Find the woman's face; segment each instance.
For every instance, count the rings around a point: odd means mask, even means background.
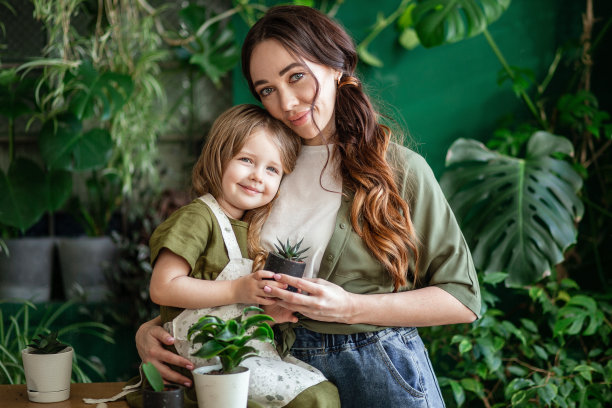
[[[258,44],[253,50],[250,63],[250,72],[255,91],[259,94],[263,105],[273,117],[283,122],[302,138],[304,145],[319,145],[329,141],[335,133],[334,115],[337,81],[341,73],[335,69],[306,60],[302,61],[289,53],[277,40],[269,39]],[[312,103],[316,93],[316,84],[315,77],[319,84],[320,91],[315,103],[313,115],[311,115]],[[321,136],[321,131],[325,137],[325,141]]]

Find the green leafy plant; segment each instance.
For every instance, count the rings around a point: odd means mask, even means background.
[[[263,309],[253,306],[243,308],[242,316],[225,321],[217,317],[208,315],[201,318],[191,326],[188,332],[188,339],[195,344],[201,344],[201,346],[193,355],[200,358],[209,359],[216,357],[220,359],[222,366],[222,373],[232,373],[244,359],[258,355],[258,350],[246,344],[254,340],[272,342],[274,337],[273,331],[267,322],[274,320],[269,316],[264,314],[246,315],[250,312],[263,312]]]
[[[559,283],[549,278],[534,286],[501,290],[497,286],[507,278],[507,274],[499,272],[483,275],[481,283],[483,306],[483,317],[470,325],[454,325],[419,329],[426,343],[446,401],[449,407],[603,407],[612,404],[612,352],[610,348],[612,328],[612,296],[584,293],[574,281],[566,279]],[[513,307],[509,308],[507,299],[511,299]]]
[[[29,345],[27,346],[33,349],[32,354],[56,354],[68,347],[68,345],[63,343],[57,339],[58,332],[56,331],[45,334],[41,333],[34,337]]]
[[[528,139],[525,159],[504,155],[490,150],[475,140],[460,139],[454,142],[447,154],[447,170],[441,179],[441,185],[470,242],[475,264],[483,272],[505,271],[509,273],[507,285],[523,285],[537,281],[550,272],[553,267],[562,261],[565,250],[576,241],[577,230],[576,225],[583,215],[584,207],[577,193],[582,185],[582,179],[568,162],[554,157],[556,154],[573,155],[573,148],[569,140],[546,132],[536,132]]]
[[[147,362],[142,365],[142,370],[147,380],[155,392],[160,392],[164,390],[164,384],[163,379],[160,373],[157,369],[151,362]]]
[[[301,255],[311,248],[309,247],[300,250],[303,240],[303,238],[295,244],[290,243],[288,238],[284,244],[279,238],[277,238],[278,244],[274,244],[275,249],[276,249],[275,253],[282,257],[282,258],[296,262],[302,262],[306,257]]]
[[[56,307],[52,305],[40,310],[32,302],[24,301],[15,306],[14,299],[9,303],[5,300],[0,301],[0,384],[25,384],[25,379],[21,357],[21,351],[26,348],[31,339],[43,337],[53,332],[57,332],[57,336],[64,339],[84,335],[93,336],[113,345],[113,330],[107,325],[94,321],[82,321],[66,325],[56,329],[61,318],[67,313],[75,308],[75,303],[71,301],[66,302]],[[72,379],[76,382],[92,382],[91,378],[84,368],[96,375],[99,379],[104,379],[104,365],[92,357],[86,358],[75,350],[73,360]]]

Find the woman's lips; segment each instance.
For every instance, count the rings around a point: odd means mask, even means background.
[[[291,124],[295,126],[300,126],[306,124],[308,121],[310,113],[309,109],[308,111],[303,112],[292,117],[287,119],[291,122]]]

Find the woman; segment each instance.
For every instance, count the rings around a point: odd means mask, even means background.
[[[276,318],[279,347],[321,370],[338,388],[343,406],[367,407],[372,406],[437,407],[444,405],[427,353],[415,327],[470,322],[476,319],[480,311],[480,297],[477,279],[469,251],[452,213],[430,169],[419,155],[390,141],[391,131],[378,122],[378,117],[355,75],[357,56],[352,40],[340,26],[315,9],[297,6],[273,7],[249,30],[242,49],[242,68],[251,90],[273,117],[281,121],[301,137],[303,145],[294,172],[283,180],[278,198],[262,231],[261,240],[269,250],[278,237],[282,240],[304,237],[304,246],[311,246],[305,278],[276,275],[276,281],[302,289],[302,293],[294,293],[260,282],[270,297],[279,299],[266,310]],[[162,361],[182,366],[190,364],[163,352],[160,343],[171,344],[167,334],[153,321],[141,326],[136,339],[141,358],[160,366]],[[162,367],[164,378],[184,383],[185,378]]]

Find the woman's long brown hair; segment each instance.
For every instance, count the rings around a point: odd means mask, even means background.
[[[362,239],[375,258],[383,265],[392,277],[396,291],[407,284],[407,277],[409,273],[416,285],[418,274],[416,268],[418,257],[417,238],[414,231],[408,206],[399,193],[392,169],[385,157],[391,138],[391,130],[378,122],[378,115],[354,74],[358,58],[353,41],[343,28],[319,11],[306,6],[277,6],[270,9],[248,32],[242,48],[242,70],[254,96],[260,99],[253,86],[250,70],[251,55],[255,47],[263,41],[271,39],[277,40],[294,56],[341,71],[342,75],[338,89],[335,108],[336,139],[332,141],[340,158],[343,186],[355,194],[350,214],[352,227]],[[410,270],[411,260],[415,270]]]

